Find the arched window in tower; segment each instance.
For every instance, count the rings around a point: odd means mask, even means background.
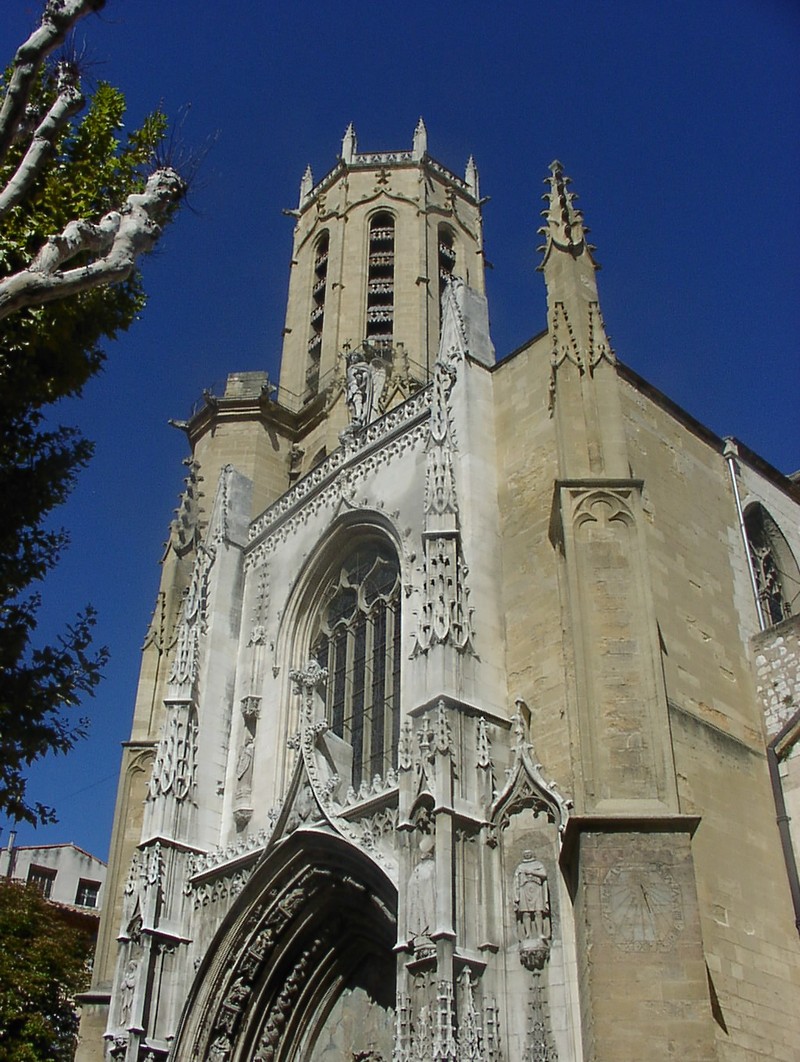
[[[769,512],[761,504],[757,503],[748,507],[745,516],[745,526],[753,569],[763,618],[766,625],[772,625],[792,615],[800,595],[800,570],[784,536]]]
[[[314,249],[314,270],[312,286],[312,304],[310,314],[310,331],[308,343],[308,363],[306,373],[306,385],[311,394],[316,394],[319,386],[319,371],[325,310],[325,301],[326,297],[329,247],[329,234],[325,230],[317,239]]]
[[[453,230],[447,224],[440,224],[438,228],[438,257],[439,279],[439,292],[440,302],[445,283],[448,277],[453,275],[456,261],[455,242],[455,236]]]
[[[321,666],[327,668],[326,701],[327,718],[331,731],[352,746],[352,786],[357,791],[362,782],[369,783],[377,776],[384,778],[396,765],[399,730],[400,671],[401,657],[400,576],[398,561],[392,549],[381,540],[369,539],[361,542],[336,569],[320,608],[311,652]]]
[[[394,328],[394,297],[395,229],[393,216],[384,210],[372,216],[369,227],[369,244],[366,319],[366,339],[391,342]]]

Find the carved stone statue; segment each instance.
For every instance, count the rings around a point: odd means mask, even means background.
[[[137,981],[138,963],[134,960],[130,960],[127,966],[125,974],[121,984],[119,1022],[120,1026],[125,1027],[130,1024],[134,995]]]
[[[246,789],[250,787],[252,782],[252,776],[254,749],[254,740],[252,736],[248,736],[240,750],[236,766],[236,773],[239,789]]]
[[[534,856],[533,852],[526,850],[514,874],[514,906],[516,915],[518,936],[521,941],[535,939],[550,940],[550,900],[547,873],[543,863]]]
[[[383,358],[375,356],[375,352],[370,349],[351,350],[347,355],[347,368],[345,396],[350,416],[350,431],[359,430],[365,427],[379,416],[379,403],[387,375],[387,363]]]
[[[424,953],[431,951],[435,947],[430,937],[436,926],[436,894],[434,848],[434,842],[431,834],[423,834],[419,843],[419,859],[409,878],[407,899],[408,925],[409,937],[414,940],[416,951]]]
[[[354,428],[364,427],[368,421],[372,395],[372,377],[368,366],[362,355],[353,352],[348,358],[346,394],[346,400],[350,411],[351,423]]]
[[[549,955],[551,931],[551,915],[548,879],[544,865],[531,851],[526,850],[514,873],[513,886],[514,907],[521,963],[531,971],[542,970]]]

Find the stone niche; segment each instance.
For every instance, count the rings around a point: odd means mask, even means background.
[[[511,816],[501,836],[500,855],[503,890],[503,935],[506,978],[509,1058],[568,1061],[577,1058],[570,998],[574,973],[574,936],[569,915],[569,903],[558,862],[558,830],[543,812],[526,809]]]

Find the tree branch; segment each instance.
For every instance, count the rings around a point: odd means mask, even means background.
[[[124,281],[134,270],[138,257],[152,248],[160,234],[161,226],[185,192],[185,182],[175,170],[163,167],[149,177],[143,192],[129,195],[121,210],[109,212],[96,224],[83,220],[70,222],[59,236],[50,236],[30,267],[0,282],[0,320],[23,307],[45,303],[100,286]],[[101,256],[86,264],[62,272],[61,267],[80,254],[90,252]]]
[[[37,74],[45,58],[60,45],[77,22],[88,14],[102,9],[106,0],[47,0],[39,26],[17,50],[12,66],[12,73],[0,112],[0,163],[4,160],[10,146],[14,141],[25,116],[25,112]]]
[[[75,76],[65,77],[60,74],[61,85],[58,96],[33,134],[29,148],[14,174],[0,194],[0,219],[26,196],[33,183],[51,156],[58,138],[71,119],[83,108],[84,100]]]

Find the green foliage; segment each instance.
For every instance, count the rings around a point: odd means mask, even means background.
[[[74,1057],[78,1024],[74,1003],[75,994],[89,987],[88,961],[92,946],[91,936],[66,921],[64,912],[45,901],[34,886],[0,879],[0,1062],[67,1062]]]
[[[53,510],[68,496],[78,474],[91,457],[92,446],[76,428],[52,425],[50,406],[65,396],[79,396],[86,381],[100,371],[104,358],[100,343],[127,329],[145,305],[139,272],[119,284],[101,286],[52,302],[20,310],[3,320],[0,337],[0,490],[4,511],[0,527],[0,812],[31,822],[54,820],[53,809],[25,801],[25,768],[50,750],[66,752],[85,732],[87,723],[71,714],[81,697],[95,689],[107,653],[90,649],[94,612],[85,609],[54,644],[38,648],[33,642],[41,597],[31,589],[56,562],[69,537],[48,524]],[[0,279],[27,267],[50,235],[60,233],[70,221],[81,218],[94,222],[123,204],[128,195],[142,188],[167,128],[161,111],[147,117],[140,128],[120,139],[126,101],[119,90],[101,81],[96,87],[83,116],[65,129],[46,166],[24,200],[11,210],[0,226]],[[28,109],[32,129],[50,107],[57,93],[56,72],[45,69],[40,75]],[[28,137],[22,137],[11,149],[0,170],[0,188],[7,182],[27,149]],[[0,83],[0,100],[8,79]]]

